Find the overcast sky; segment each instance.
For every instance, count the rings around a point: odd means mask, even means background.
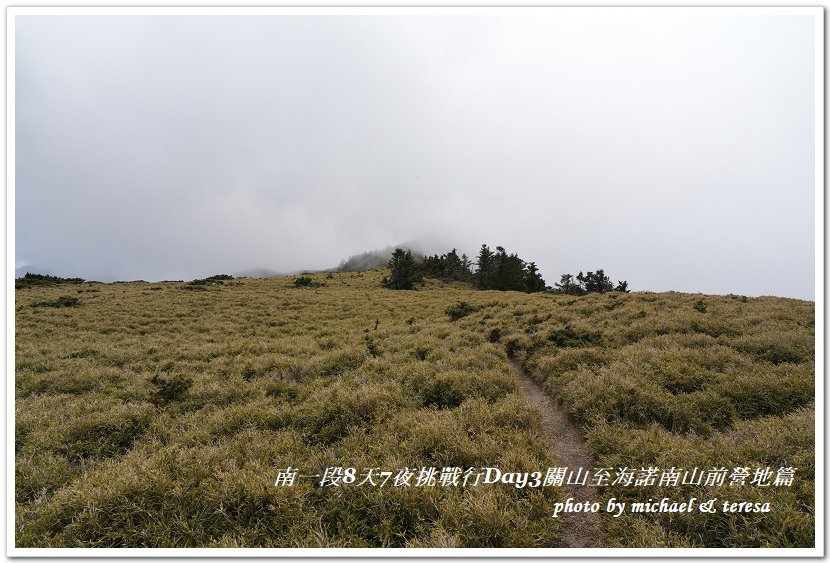
[[[261,266],[281,271],[332,267],[351,253],[432,237],[474,255],[481,243],[501,245],[538,264],[549,285],[563,273],[601,268],[637,290],[778,295],[814,299],[815,260],[814,23],[812,16],[715,15],[595,10],[577,15],[554,11],[526,16],[17,16],[16,21],[16,262],[91,279],[185,279]]]

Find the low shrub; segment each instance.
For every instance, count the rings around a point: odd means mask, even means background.
[[[574,329],[569,326],[565,326],[564,328],[555,330],[549,334],[547,339],[556,346],[562,348],[577,347],[600,346],[603,342],[603,337],[601,332]]]
[[[27,273],[24,276],[15,280],[15,289],[24,289],[36,287],[46,287],[67,284],[73,284],[84,283],[85,280],[81,278],[64,278],[55,276]]]
[[[167,376],[155,374],[148,380],[154,387],[150,400],[154,404],[161,405],[181,399],[184,394],[191,386],[194,381],[179,374]]]
[[[81,303],[80,299],[76,297],[66,296],[62,296],[52,300],[33,302],[30,307],[50,307],[54,308],[71,307],[79,306]]]
[[[460,372],[452,371],[437,374],[431,378],[423,382],[420,392],[420,399],[423,406],[428,407],[436,407],[440,409],[450,409],[458,407],[467,399],[484,398],[491,402],[496,400],[513,391],[515,385],[513,380],[506,375],[490,371],[479,373]]]
[[[475,307],[464,301],[457,302],[457,304],[447,308],[445,312],[450,318],[451,321],[456,321],[477,311],[480,308]]]
[[[298,288],[303,287],[324,287],[325,285],[324,283],[315,281],[313,278],[306,276],[300,276],[294,280],[294,286]]]

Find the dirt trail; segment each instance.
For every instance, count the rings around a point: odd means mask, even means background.
[[[588,450],[581,430],[569,420],[565,412],[547,393],[542,386],[526,373],[516,361],[511,359],[510,362],[519,379],[522,392],[529,402],[540,409],[542,417],[542,425],[547,437],[552,454],[559,466],[566,466],[570,469],[581,467],[589,472],[594,466],[593,458]],[[596,542],[601,542],[602,531],[600,513],[568,513],[559,516],[562,526],[562,547],[599,547]],[[573,496],[574,502],[599,501],[595,487],[587,486],[562,485],[563,500]]]

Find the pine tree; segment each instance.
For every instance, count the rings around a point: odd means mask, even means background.
[[[494,259],[493,254],[486,244],[482,244],[477,261],[476,284],[479,289],[490,289],[492,281],[494,266]]]
[[[446,262],[445,279],[450,280],[459,281],[464,279],[461,260],[458,256],[455,247],[446,256],[445,260]]]
[[[531,292],[540,292],[545,290],[546,286],[545,282],[541,275],[538,273],[538,269],[535,262],[531,262],[526,266],[525,283],[526,291]]]
[[[559,282],[555,284],[554,290],[555,292],[569,295],[580,295],[584,293],[583,289],[580,284],[574,281],[574,276],[570,274],[562,274]]]
[[[384,278],[382,282],[385,287],[398,290],[405,290],[414,289],[414,283],[422,281],[418,266],[413,258],[410,250],[396,249],[393,254],[388,265],[392,273],[388,278]]]
[[[628,292],[628,281],[620,281],[616,287],[613,284],[610,277],[606,275],[603,269],[600,269],[595,272],[589,270],[586,275],[580,271],[576,278],[576,283],[572,274],[563,274],[559,283],[555,284],[554,292],[575,295],[583,295],[589,293],[603,293],[613,291]]]
[[[464,281],[470,281],[472,274],[472,267],[473,265],[466,254],[462,254],[461,260],[462,268],[464,275]]]
[[[504,265],[504,280],[505,290],[518,291],[526,291],[526,263],[515,253],[508,255]]]
[[[506,250],[501,246],[496,246],[496,252],[493,257],[493,273],[490,285],[491,289],[502,290],[507,289],[506,269],[507,257]]]

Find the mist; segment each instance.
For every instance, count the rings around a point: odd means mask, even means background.
[[[563,273],[602,268],[635,290],[772,295],[815,299],[815,34],[813,17],[622,10],[573,12],[552,11],[524,16],[444,15],[392,16],[15,16],[15,258],[17,265],[36,264],[60,275],[99,279],[188,279],[261,267],[283,272],[334,267],[349,255],[407,241],[428,241],[474,255],[481,244],[498,245],[536,262],[549,285]]]

